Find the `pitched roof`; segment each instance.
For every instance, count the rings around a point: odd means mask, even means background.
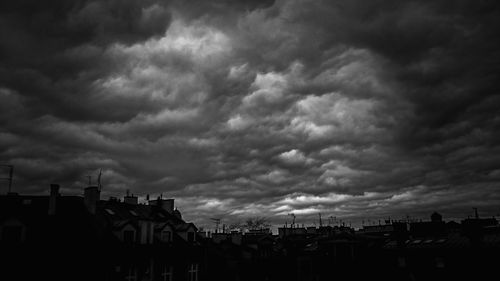
[[[182,224],[177,224],[174,226],[176,231],[182,232],[186,231],[191,227],[192,227],[196,230],[197,230],[196,226],[192,223],[180,223]]]
[[[100,201],[98,204],[98,213],[105,218],[108,222],[119,221],[137,221],[141,220],[145,221],[168,222],[173,225],[186,223],[181,219],[180,219],[158,206],[154,205],[146,205],[138,204],[136,205],[113,201]]]

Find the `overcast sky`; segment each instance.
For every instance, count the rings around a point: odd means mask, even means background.
[[[319,214],[355,221],[410,215],[427,219],[434,210],[442,213],[445,219],[467,217],[478,206],[480,214],[490,216],[500,214],[500,36],[500,11],[498,1],[399,1],[356,0],[308,1],[219,1],[18,0],[0,2],[0,162],[15,165],[14,191],[24,194],[47,194],[50,183],[60,183],[63,194],[81,194],[90,174],[94,183],[102,168],[103,198],[124,195],[127,189],[140,196],[174,197],[185,218],[200,225],[211,225],[210,217],[221,217],[226,224],[252,216],[263,216],[280,225],[290,218],[289,213],[296,213],[298,223],[313,224]],[[1,192],[7,192],[6,181]]]

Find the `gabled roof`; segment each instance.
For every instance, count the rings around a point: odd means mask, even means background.
[[[165,227],[169,226],[173,229],[175,229],[175,227],[169,222],[162,222],[164,223],[157,224],[155,227],[155,231],[162,231]]]
[[[182,224],[177,224],[174,226],[176,231],[180,232],[184,232],[188,230],[191,226],[192,227],[197,231],[197,227],[192,223],[180,223]]]

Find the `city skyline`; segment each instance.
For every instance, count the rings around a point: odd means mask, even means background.
[[[90,177],[93,185],[101,171],[102,199],[124,196],[127,190],[144,200],[147,195],[174,198],[184,217],[198,225],[212,226],[210,218],[222,218],[228,224],[251,217],[266,217],[276,226],[284,223],[292,212],[306,224],[318,221],[318,213],[359,222],[366,218],[400,218],[403,214],[426,219],[435,210],[447,218],[466,218],[477,207],[482,217],[500,215],[499,99],[499,7],[494,1],[300,1],[53,1],[49,4],[25,0],[0,4],[0,157],[0,164],[15,165],[12,191],[22,194],[46,194],[49,183],[61,184],[61,194],[81,195]],[[7,182],[2,181],[2,193],[7,193]],[[2,168],[0,178],[9,173]]]

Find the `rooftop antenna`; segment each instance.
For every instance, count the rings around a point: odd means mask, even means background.
[[[91,175],[87,175],[88,181],[88,185],[91,186]]]
[[[292,216],[292,220],[291,227],[292,229],[295,225],[295,221],[296,217],[294,213],[290,213],[287,215]]]
[[[322,223],[321,213],[318,213],[319,219],[319,226],[322,227],[323,226]]]
[[[218,233],[218,231],[221,220],[220,218],[209,218],[213,221],[214,221],[216,227],[215,229],[215,233]]]
[[[9,182],[8,189],[8,193],[11,193],[13,177],[13,172],[14,166],[12,165],[0,165],[0,166],[9,168],[9,177],[7,178],[0,178],[0,179],[4,180],[8,180]]]

